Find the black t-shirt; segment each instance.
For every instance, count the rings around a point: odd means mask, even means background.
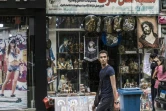
[[[113,97],[112,84],[111,86],[110,76],[116,75],[115,74],[115,72],[112,66],[108,65],[103,69],[102,68],[99,74],[100,79],[101,81],[103,77],[103,82],[101,84],[101,98],[108,98]]]
[[[152,69],[151,74],[151,78],[152,78],[153,74],[157,65],[157,62],[153,61],[151,64],[151,71]],[[151,79],[151,84],[152,86],[153,87],[155,83],[155,80],[154,79]]]
[[[151,64],[151,70],[152,68],[151,75],[152,77],[153,75],[153,74],[157,65],[157,64],[154,60]]]

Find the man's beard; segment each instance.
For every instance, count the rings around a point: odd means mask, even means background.
[[[146,30],[144,31],[145,35],[149,35],[151,32],[151,30]]]
[[[105,62],[101,64],[103,65],[101,66],[106,66],[107,63]]]

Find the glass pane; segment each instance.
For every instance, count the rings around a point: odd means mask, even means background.
[[[62,16],[57,16],[56,19],[56,28],[82,28],[83,25],[82,25],[84,18],[85,17],[81,17],[69,16],[64,16],[66,17]]]

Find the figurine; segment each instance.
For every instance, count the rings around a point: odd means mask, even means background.
[[[135,72],[134,69],[134,62],[131,60],[130,59],[129,68],[130,73],[134,73]]]
[[[69,86],[68,93],[72,93],[72,88],[70,87]]]
[[[133,78],[132,81],[130,84],[130,88],[136,87],[135,86],[135,82]]]
[[[144,80],[146,79],[141,79],[140,88],[145,89],[149,88],[148,87],[148,83]]]
[[[122,45],[121,44],[118,48],[120,54],[126,53],[125,52],[125,47]]]
[[[78,26],[78,24],[77,17],[71,17],[71,25],[72,23],[71,28],[77,28]]]
[[[66,63],[64,58],[59,58],[58,63],[58,68],[61,69],[66,69]]]
[[[69,52],[72,53],[73,52],[73,48],[74,46],[71,41],[68,42]]]
[[[79,64],[77,59],[75,59],[74,64],[74,69],[78,69],[79,68]]]
[[[60,46],[59,49],[59,53],[64,53],[69,51],[68,41],[70,41],[66,38],[64,38],[63,42]]]
[[[60,63],[61,63],[62,59],[63,58],[58,58],[57,64],[59,69],[63,68],[62,67]]]
[[[60,90],[64,89],[65,85],[67,82],[65,79],[65,76],[63,75],[61,75],[61,78],[59,82],[58,90],[62,91]]]
[[[133,65],[133,69],[136,71],[138,71],[138,63],[134,61]]]
[[[70,17],[67,17],[65,21],[65,28],[70,28],[70,24],[71,22],[70,21]]]
[[[79,46],[77,42],[74,44],[75,48],[75,52],[79,52]]]
[[[80,44],[80,52],[83,52],[84,50],[84,45],[82,41]]]
[[[81,59],[77,60],[79,61],[79,68],[83,68],[83,64],[82,66],[83,60],[79,60]]]
[[[125,66],[125,62],[126,61],[122,60],[121,66]]]
[[[138,87],[137,82],[134,83],[135,87]]]
[[[124,88],[130,88],[130,84],[128,79],[127,78],[125,85],[124,83]]]
[[[67,65],[67,69],[69,70],[73,69],[72,60],[70,60],[72,59],[68,60]]]

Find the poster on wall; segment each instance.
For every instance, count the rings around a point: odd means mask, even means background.
[[[27,45],[26,41],[27,37],[27,30],[24,30],[13,29],[9,30],[1,30],[0,33],[0,109],[3,110],[15,109],[22,108],[27,108],[27,78],[26,80],[27,74]]]
[[[47,14],[103,14],[101,15],[110,14],[158,14],[159,12],[159,0],[47,0],[46,2],[47,6],[46,11]]]
[[[92,107],[94,103],[95,96],[74,96],[72,97],[55,97],[55,111],[92,111]]]
[[[155,15],[153,18],[153,16],[151,17],[137,17],[137,32],[138,44],[138,48],[158,48],[159,46],[158,40],[157,25],[157,21]]]

